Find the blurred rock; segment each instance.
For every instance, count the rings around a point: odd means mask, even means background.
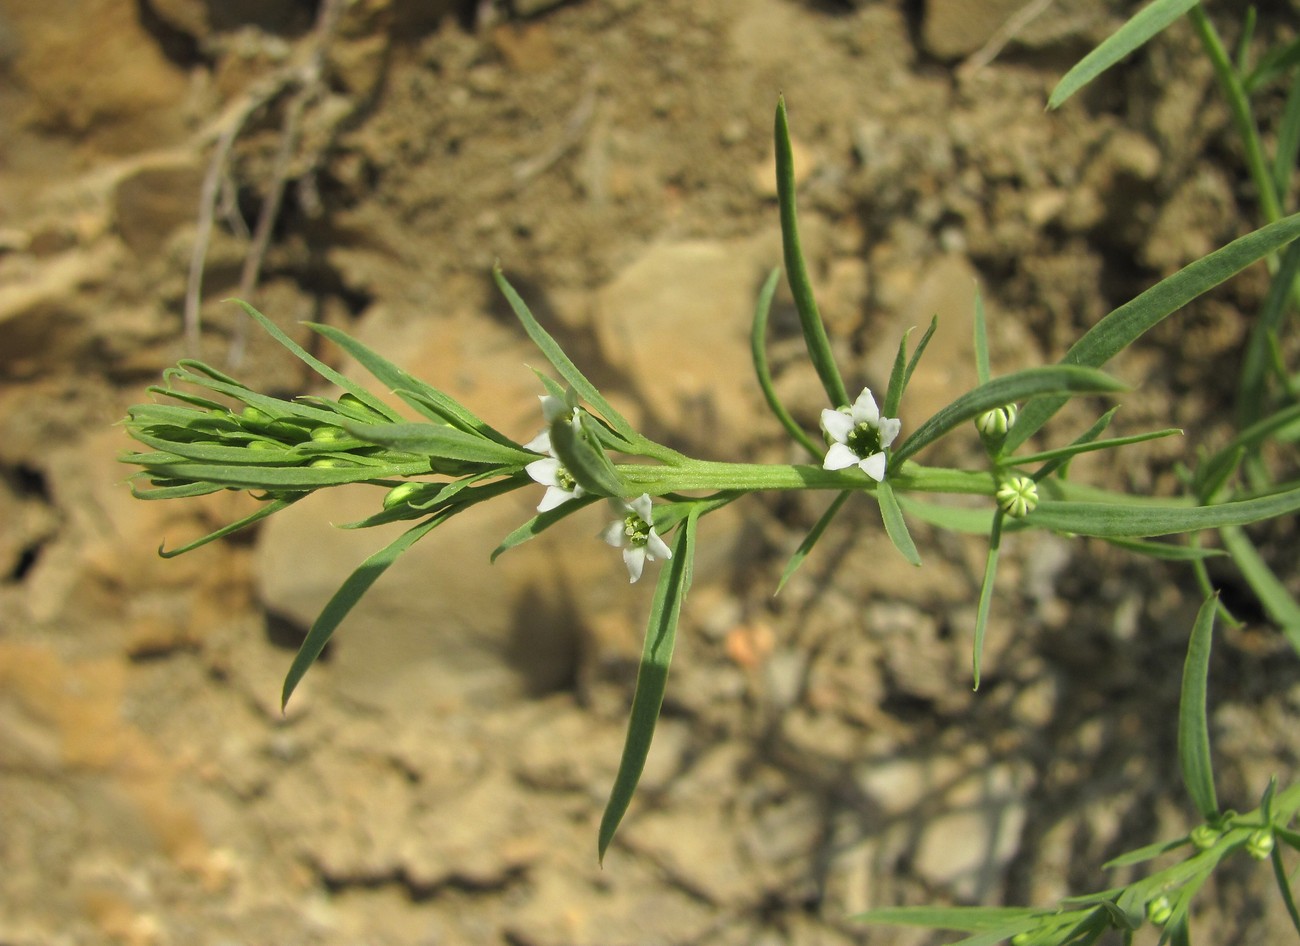
[[[655,244],[600,291],[596,298],[593,320],[603,350],[613,365],[624,372],[655,420],[709,460],[738,455],[747,441],[760,408],[748,350],[748,336],[755,298],[766,269],[752,243],[691,241]]]
[[[115,219],[119,235],[138,257],[147,257],[159,252],[176,228],[193,222],[198,215],[202,172],[193,161],[181,159],[144,164],[118,182],[114,192]]]
[[[943,60],[956,59],[978,51],[1010,17],[1027,4],[1028,0],[930,0],[925,4],[921,33],[922,47],[927,54]]]
[[[183,112],[178,108],[189,91],[186,74],[166,58],[142,25],[135,0],[12,0],[5,5],[6,18],[14,33],[17,52],[12,64],[15,79],[29,94],[24,123],[47,131],[77,137],[80,146],[114,155],[158,147],[180,139],[185,129]]]

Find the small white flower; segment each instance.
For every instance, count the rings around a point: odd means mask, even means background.
[[[647,493],[630,502],[610,499],[611,507],[619,518],[609,524],[598,536],[611,546],[622,549],[623,558],[628,570],[630,583],[635,583],[642,575],[646,561],[665,560],[672,558],[672,552],[653,527],[652,502]]]
[[[554,456],[550,438],[550,427],[558,419],[567,415],[576,432],[580,425],[580,415],[576,392],[571,388],[567,388],[564,399],[550,395],[539,396],[546,426],[535,438],[523,445],[526,450]]]
[[[583,488],[554,455],[550,435],[550,425],[559,419],[566,416],[577,432],[581,423],[576,393],[569,387],[563,399],[550,395],[539,396],[543,413],[547,426],[532,440],[523,446],[528,450],[549,455],[545,458],[526,464],[525,471],[534,481],[547,487],[542,499],[537,508],[537,512],[546,512],[569,500],[581,497],[586,492]]]
[[[565,502],[583,496],[585,490],[555,457],[547,457],[525,465],[525,471],[536,482],[547,487],[542,499],[537,508],[537,512],[545,512],[555,508]]]
[[[851,408],[825,409],[821,415],[822,428],[832,441],[824,459],[823,468],[829,470],[845,469],[855,465],[877,482],[883,481],[888,463],[884,452],[895,440],[902,426],[899,419],[882,417],[870,389],[864,388]]]

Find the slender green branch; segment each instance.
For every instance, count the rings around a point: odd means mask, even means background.
[[[874,491],[878,484],[855,468],[835,472],[808,465],[771,465],[701,461],[692,460],[680,466],[671,468],[649,465],[617,465],[616,469],[621,478],[635,490],[657,495],[678,491],[701,490],[796,490],[817,489]],[[899,471],[890,473],[891,486],[901,491],[943,492],[993,496],[996,486],[992,473],[927,467],[907,462]]]

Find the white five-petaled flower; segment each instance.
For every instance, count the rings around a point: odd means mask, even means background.
[[[552,395],[539,396],[547,427],[523,447],[528,450],[550,455],[526,465],[525,470],[534,481],[547,487],[542,499],[537,508],[537,512],[545,512],[555,508],[569,500],[581,497],[585,490],[554,455],[550,435],[550,424],[566,415],[576,430],[580,424],[580,415],[575,392],[570,388],[563,399]]]
[[[618,518],[607,526],[598,536],[610,545],[622,549],[623,558],[628,570],[630,583],[635,583],[642,575],[646,561],[665,560],[672,558],[671,550],[653,528],[652,502],[648,494],[644,494],[631,501],[611,499],[610,503]]]
[[[864,388],[851,408],[825,409],[821,415],[821,425],[832,442],[824,458],[823,468],[829,470],[845,469],[855,465],[877,482],[883,481],[888,463],[884,451],[892,444],[900,431],[901,423],[899,419],[882,417],[870,389]]]

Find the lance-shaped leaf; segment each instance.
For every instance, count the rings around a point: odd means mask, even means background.
[[[776,177],[785,266],[788,280],[800,319],[802,331],[811,360],[832,405],[836,408],[850,404],[850,400],[833,356],[829,340],[814,297],[800,241],[797,221],[793,156],[784,97],[779,97],[774,126]]]
[[[159,475],[196,481],[203,481],[247,489],[274,491],[289,490],[312,490],[324,487],[396,477],[415,476],[431,472],[427,458],[416,461],[381,465],[359,464],[345,466],[263,467],[247,465],[224,465],[193,463],[160,465],[151,469]]]
[[[1064,365],[1056,365],[1030,369],[995,379],[964,394],[926,421],[894,451],[890,461],[892,468],[960,425],[993,408],[1039,396],[1062,394],[1110,393],[1125,390],[1125,385],[1113,378],[1093,369]]]
[[[555,508],[535,515],[508,535],[491,554],[490,558],[494,563],[501,554],[530,540],[561,520],[595,502],[601,501],[598,495],[589,495],[567,501]]]
[[[644,440],[631,425],[603,396],[576,366],[551,335],[542,327],[523,300],[506,279],[498,262],[493,271],[493,279],[516,315],[525,331],[562,378],[622,436],[630,442],[639,444]]]
[[[378,398],[359,385],[313,356],[291,339],[270,320],[246,302],[236,299],[235,302],[269,334],[284,347],[324,378],[355,397],[383,417],[396,420],[396,415]],[[237,381],[194,362],[190,362],[217,380],[238,386]]]
[[[886,481],[878,484],[875,493],[881,509],[883,522],[889,537],[896,548],[911,565],[920,566],[921,560],[915,544],[911,537],[898,501],[891,486]]]
[[[912,329],[908,329],[901,340],[891,373],[882,412],[886,416],[897,416],[905,392],[915,368],[927,347],[937,328],[937,317],[934,317],[919,342],[910,359],[906,358],[906,345]]]
[[[773,269],[760,292],[751,329],[751,356],[761,391],[769,408],[790,436],[799,443],[819,462],[825,452],[795,421],[777,395],[767,359],[766,342],[766,329],[772,301],[780,274],[780,268]]]
[[[1196,4],[1199,0],[1154,0],[1139,11],[1114,33],[1089,53],[1061,79],[1049,97],[1048,109],[1056,109],[1080,89],[1166,28]]]
[[[551,424],[551,445],[558,459],[579,484],[586,490],[599,496],[616,497],[625,497],[632,494],[632,490],[618,473],[596,438],[583,426],[581,430],[575,430],[569,418],[560,417]]]
[[[307,494],[303,493],[294,496],[278,498],[268,501],[253,513],[175,549],[167,550],[160,546],[157,554],[164,559],[175,557],[198,548],[211,542],[236,532],[268,517],[292,504]]]
[[[1062,364],[1099,367],[1165,318],[1205,292],[1300,236],[1300,214],[1294,214],[1257,230],[1194,262],[1108,314],[1075,343],[1062,359]],[[1009,453],[1028,439],[1065,403],[1065,398],[1050,397],[1027,405],[1008,434],[1003,450]]]
[[[1136,538],[1195,531],[1229,525],[1243,525],[1288,514],[1300,510],[1300,485],[1287,490],[1256,498],[1213,505],[1180,507],[1133,504],[1115,504],[1060,501],[1044,501],[1024,520],[1036,526],[1065,532],[1102,537]]]
[[[835,516],[853,493],[847,490],[839,493],[802,541],[786,565],[773,595],[778,594],[794,573],[804,562]]]
[[[359,424],[345,421],[344,428],[359,439],[406,453],[442,459],[501,465],[523,465],[538,458],[516,446],[512,447],[457,428],[440,424],[410,423],[380,424]]]
[[[676,534],[670,559],[660,573],[650,614],[623,751],[613,787],[601,820],[598,837],[598,856],[601,862],[633,797],[650,748],[663,701],[682,605],[691,583],[699,509],[693,509]]]
[[[283,685],[281,702],[282,710],[307,671],[317,659],[337,628],[359,600],[400,555],[435,528],[453,515],[456,510],[449,510],[439,514],[409,529],[387,546],[369,557],[349,576],[332,597],[311,627],[291,665]]]
[[[1217,602],[1216,598],[1208,598],[1200,609],[1191,634],[1184,668],[1179,708],[1178,753],[1185,785],[1194,805],[1207,822],[1218,819],[1219,811],[1213,776],[1207,714],[1207,686],[1214,620]]]

